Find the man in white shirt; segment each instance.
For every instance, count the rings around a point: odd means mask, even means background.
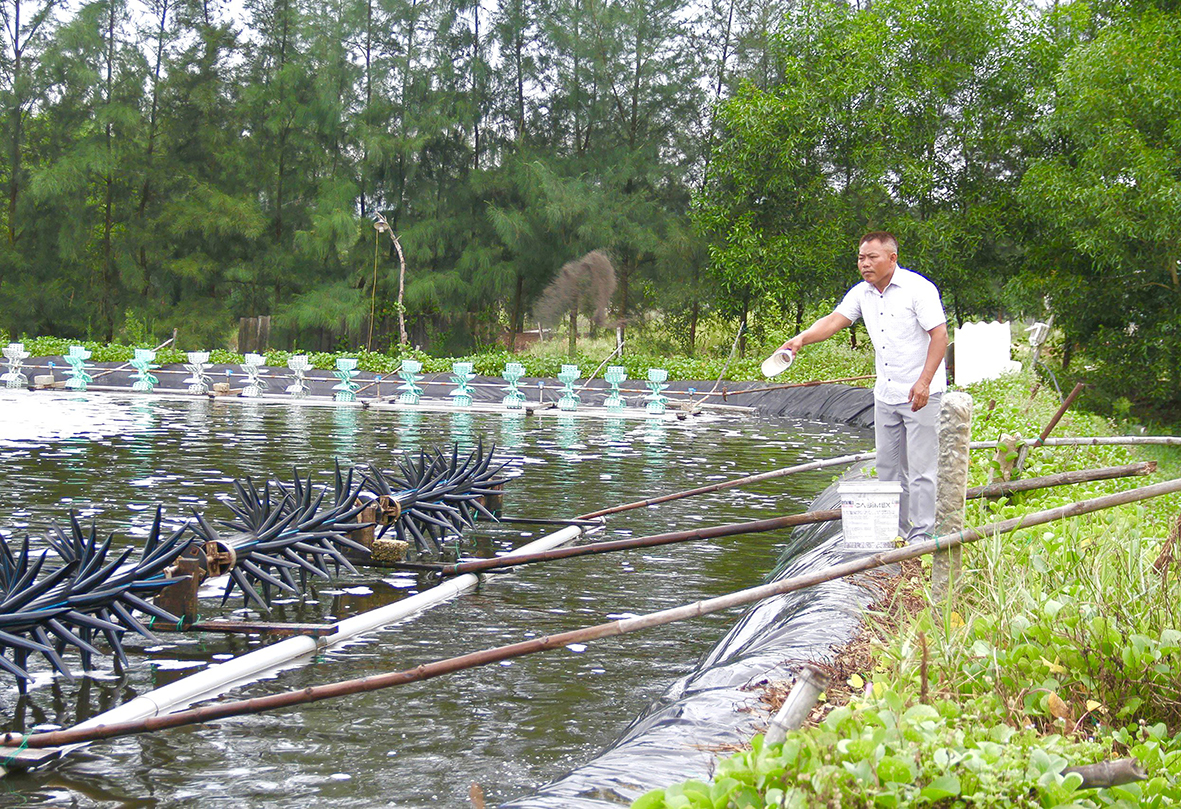
[[[938,447],[937,428],[942,393],[947,389],[944,357],[948,341],[946,321],[938,290],[928,279],[897,265],[898,240],[890,232],[870,232],[861,239],[857,266],[864,281],[851,289],[834,311],[782,345],[784,349],[797,353],[803,346],[825,340],[862,317],[876,351],[875,413],[876,465],[879,479],[901,481],[900,535],[911,541],[935,534],[935,497]]]

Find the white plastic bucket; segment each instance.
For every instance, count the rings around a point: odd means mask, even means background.
[[[862,480],[841,481],[838,485],[842,511],[843,546],[846,550],[860,552],[878,552],[892,548],[899,531],[900,498],[902,489],[900,481]]]

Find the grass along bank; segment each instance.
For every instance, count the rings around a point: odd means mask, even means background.
[[[647,794],[632,804],[639,809],[701,807],[923,806],[1151,807],[1181,804],[1181,589],[1179,582],[1181,497],[1171,496],[983,540],[964,549],[965,571],[959,590],[945,603],[933,606],[912,594],[928,587],[930,559],[910,570],[894,592],[913,596],[899,609],[882,609],[889,632],[866,630],[861,639],[873,646],[828,694],[812,725],[793,733],[780,745],[766,745],[756,736],[749,750],[720,761],[712,783],[689,782]],[[995,439],[1002,431],[1036,437],[1060,402],[1045,386],[1031,402],[1029,380],[1014,376],[970,388],[974,401],[973,440]],[[1024,477],[1151,459],[1159,463],[1156,481],[1181,476],[1181,451],[1175,448],[1063,447],[1032,450]],[[1141,485],[1145,480],[1108,481],[1030,492],[999,501],[969,501],[966,524],[979,525]],[[1066,767],[1134,755],[1151,777],[1145,781],[1114,788],[1081,790],[1079,776],[1062,774]],[[1113,425],[1098,417],[1070,412],[1054,435],[1110,435]],[[973,452],[970,486],[988,482],[992,453]]]

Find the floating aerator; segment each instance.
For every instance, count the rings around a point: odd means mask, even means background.
[[[484,503],[485,498],[497,496],[506,479],[497,477],[506,464],[492,465],[495,446],[485,454],[482,443],[460,462],[457,447],[453,447],[450,457],[437,450],[431,455],[420,451],[416,465],[412,456],[404,457],[400,464],[401,477],[370,465],[365,487],[377,498],[378,522],[383,525],[379,537],[393,528],[398,539],[413,542],[420,552],[433,556],[441,555],[443,539],[473,525],[477,514],[496,519]]]
[[[31,553],[27,535],[18,551],[0,533],[0,669],[15,676],[22,691],[30,677],[26,666],[30,653],[41,654],[58,672],[71,676],[61,654],[68,645],[80,650],[83,669],[90,669],[93,656],[102,652],[91,642],[101,633],[122,666],[128,665],[121,638],[128,629],[156,641],[132,611],[179,625],[182,619],[146,599],[166,587],[184,582],[193,601],[200,578],[228,574],[222,604],[239,588],[246,602],[267,611],[273,589],[297,595],[306,588],[308,574],[329,578],[329,565],[357,572],[343,552],[351,549],[367,555],[370,550],[349,535],[382,524],[382,535],[392,527],[400,540],[408,536],[423,553],[440,554],[443,539],[473,525],[478,514],[495,519],[486,503],[500,494],[502,464],[493,468],[493,450],[485,453],[482,444],[461,460],[456,447],[449,455],[437,450],[401,460],[401,478],[372,465],[364,477],[337,467],[333,486],[315,486],[296,471],[289,481],[269,481],[259,487],[249,478],[234,483],[235,498],[227,504],[235,517],[216,528],[201,514],[169,535],[162,532],[160,508],[136,561],[133,547],[112,553],[113,536],[100,537],[93,522],[83,526],[72,513],[66,529],[53,524],[45,538],[51,548]],[[375,522],[357,518],[369,508],[376,512]],[[186,553],[195,542],[204,553],[191,553]]]
[[[174,623],[179,619],[143,598],[181,580],[168,577],[166,570],[187,546],[184,527],[165,537],[161,529],[160,509],[137,561],[130,561],[134,549],[130,547],[109,560],[113,536],[100,539],[93,523],[84,529],[72,513],[68,529],[52,526],[47,539],[61,560],[51,564],[48,550],[31,555],[27,536],[16,553],[0,535],[0,667],[15,676],[22,691],[29,677],[25,664],[31,651],[42,654],[60,673],[71,676],[60,655],[68,644],[81,650],[83,669],[90,669],[92,656],[100,651],[90,642],[96,632],[102,634],[123,666],[128,662],[120,638],[129,629],[152,639],[150,632],[133,616],[132,609]]]
[[[245,598],[267,611],[271,587],[294,594],[305,588],[308,573],[329,579],[327,561],[356,572],[338,546],[350,547],[365,553],[366,547],[345,536],[349,532],[363,528],[366,524],[351,521],[366,507],[357,499],[361,486],[354,487],[352,469],[344,477],[337,466],[333,501],[325,506],[326,490],[316,491],[309,476],[304,481],[295,470],[291,483],[267,482],[259,489],[250,478],[234,482],[237,501],[228,504],[237,519],[221,523],[232,532],[223,535],[199,513],[195,513],[197,524],[192,528],[204,543],[210,577],[228,573],[229,577],[222,599],[223,605],[237,586]],[[255,582],[262,585],[261,597],[254,586]],[[300,585],[296,584],[294,571],[300,573]]]

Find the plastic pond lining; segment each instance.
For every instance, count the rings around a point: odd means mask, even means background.
[[[863,612],[879,594],[867,581],[843,579],[766,600],[749,609],[689,675],[678,680],[625,730],[620,739],[598,757],[530,795],[500,805],[519,809],[598,809],[627,805],[647,791],[691,779],[710,780],[717,757],[730,755],[735,746],[746,745],[754,734],[764,731],[771,716],[760,700],[758,685],[772,681],[793,679],[801,664],[808,661],[833,663],[840,648],[857,633]],[[797,527],[770,581],[842,562],[840,521]],[[808,510],[835,508],[840,505],[835,483],[815,498]]]

